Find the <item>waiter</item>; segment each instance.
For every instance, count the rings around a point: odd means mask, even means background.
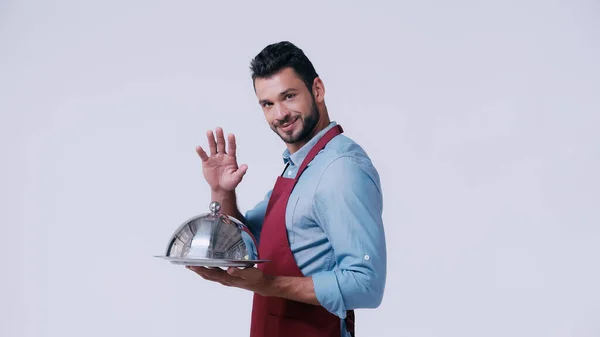
[[[224,270],[187,266],[205,279],[254,292],[250,337],[329,337],[354,336],[354,308],[377,308],[382,301],[386,278],[386,246],[382,216],[382,192],[378,172],[363,149],[343,133],[342,127],[330,119],[324,99],[325,87],[311,63],[301,49],[285,41],[266,46],[251,62],[252,78],[255,92],[268,124],[287,146],[282,156],[285,168],[263,200],[242,215],[237,206],[235,190],[248,169],[247,165],[238,165],[236,158],[236,142],[234,134],[228,134],[226,142],[222,128],[207,131],[208,151],[198,146],[196,150],[201,159],[204,176],[211,188],[211,199],[222,203],[221,211],[244,222],[257,240],[259,257],[270,261],[253,268]]]

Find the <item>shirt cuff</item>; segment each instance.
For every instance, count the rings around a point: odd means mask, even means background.
[[[346,318],[346,309],[341,292],[338,285],[337,276],[334,271],[328,271],[326,272],[322,272],[312,275],[313,284],[316,297],[320,304],[327,310],[342,319]]]

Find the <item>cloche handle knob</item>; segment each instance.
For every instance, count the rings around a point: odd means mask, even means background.
[[[212,215],[218,215],[216,214],[220,212],[221,206],[219,202],[215,201],[212,201],[209,206],[209,210],[211,211]]]

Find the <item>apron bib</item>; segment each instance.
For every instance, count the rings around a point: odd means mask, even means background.
[[[250,337],[341,337],[341,332],[340,318],[322,307],[276,297],[265,297],[254,293]],[[278,176],[268,204],[261,233],[258,251],[260,258],[271,261],[257,265],[266,275],[281,276],[304,277],[296,262],[291,251],[287,236],[285,216],[289,198],[298,180],[307,166],[332,138],[344,132],[342,127],[338,125],[331,129],[316,143],[302,163],[295,178],[291,179]],[[347,311],[346,325],[349,332],[354,336],[354,310]]]

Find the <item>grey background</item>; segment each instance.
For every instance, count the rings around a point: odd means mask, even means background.
[[[250,59],[269,43],[288,39],[305,50],[325,82],[329,112],[370,154],[382,177],[390,272],[383,304],[376,310],[357,310],[358,336],[544,336],[600,337],[600,214],[599,78],[600,4],[596,1],[478,1],[347,2],[87,1],[5,1],[0,1],[0,59],[1,239],[0,336],[243,336],[248,333],[251,293],[206,282],[183,268],[152,257],[163,252],[169,236],[184,219],[208,211],[209,194],[194,147],[206,144],[205,130],[219,126],[238,137],[239,160],[250,168],[239,189],[239,204],[243,211],[263,197],[282,168],[283,143],[268,128],[253,92],[248,67]]]

